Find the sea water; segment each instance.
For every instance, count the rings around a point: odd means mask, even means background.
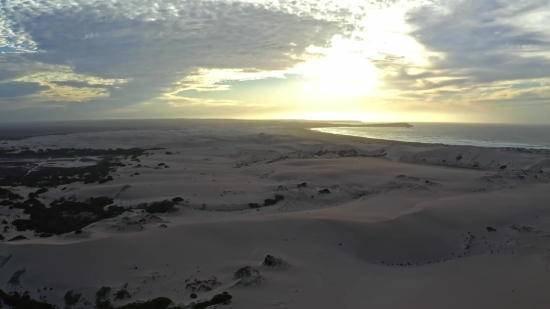
[[[343,127],[317,128],[311,129],[320,132],[376,139],[431,144],[462,145],[497,148],[505,147],[543,149],[550,149],[550,125],[514,125],[492,124],[466,124],[444,123],[410,123],[414,126],[412,128],[386,127]]]

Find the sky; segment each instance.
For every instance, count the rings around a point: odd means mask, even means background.
[[[93,119],[194,118],[358,120],[373,122],[453,122],[550,124],[550,0],[369,0],[241,0],[0,0],[0,122]]]

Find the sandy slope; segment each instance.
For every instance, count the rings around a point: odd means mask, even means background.
[[[126,284],[133,298],[114,304],[166,295],[179,303],[190,303],[186,280],[215,278],[221,283],[212,286],[213,290],[197,292],[201,298],[208,298],[222,291],[229,291],[234,297],[232,308],[546,308],[550,300],[550,264],[549,158],[547,154],[470,147],[420,146],[347,138],[294,129],[271,127],[204,127],[166,131],[125,131],[42,137],[8,142],[12,145],[50,147],[166,147],[141,158],[140,167],[129,165],[117,171],[114,181],[99,185],[70,184],[67,191],[51,190],[45,194],[46,200],[72,195],[80,199],[104,194],[115,198],[116,203],[128,207],[178,196],[185,199],[177,213],[152,217],[137,211],[88,226],[82,236],[64,235],[47,239],[33,238],[27,241],[0,244],[0,256],[13,255],[0,270],[0,280],[5,290],[29,291],[34,298],[46,295],[48,301],[64,305],[62,298],[67,290],[76,290],[92,303],[96,291],[103,285],[118,290]],[[257,267],[264,279],[259,286],[235,287],[234,271],[246,265]],[[289,268],[275,270],[261,266],[267,253],[285,259]],[[248,207],[249,202],[260,203],[276,194],[283,194],[285,199],[274,206],[264,207],[257,211]],[[18,269],[25,269],[18,286],[6,284]],[[355,150],[350,157],[339,155],[340,150]],[[146,219],[141,229],[129,223]],[[331,194],[320,194],[319,190],[328,188]],[[157,168],[158,163],[165,163],[170,168]],[[93,307],[82,302],[76,308]],[[488,226],[496,228],[497,232],[487,232]],[[475,161],[480,169],[471,169]],[[308,187],[297,188],[304,181]],[[498,164],[507,164],[503,171]]]

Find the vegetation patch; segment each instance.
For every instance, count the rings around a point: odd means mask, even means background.
[[[277,258],[271,255],[267,255],[264,260],[262,264],[264,266],[272,268],[286,268],[288,267],[288,263],[282,259],[281,258]]]
[[[265,199],[264,204],[264,206],[271,206],[276,204],[280,201],[284,200],[284,195],[276,194],[274,198],[275,199]]]
[[[0,289],[0,299],[2,303],[14,309],[56,309],[56,306],[43,302],[37,301],[32,299],[28,293],[20,294],[17,292],[7,293]]]
[[[41,188],[39,189],[35,192],[37,195],[45,193],[49,191],[49,190],[45,188]]]
[[[332,192],[327,188],[325,189],[319,190],[319,194],[329,194]]]
[[[76,305],[80,299],[82,295],[73,291],[67,291],[65,295],[64,296],[64,300],[67,308],[69,308],[72,306]]]
[[[24,197],[18,194],[12,192],[8,189],[2,188],[0,186],[0,198],[6,199],[11,201],[16,200],[20,200],[24,199]],[[11,185],[10,183],[9,185]]]
[[[192,308],[195,309],[204,309],[210,306],[217,305],[226,305],[231,303],[232,296],[228,293],[226,292],[221,293],[223,294],[218,294],[213,297],[210,301],[205,301],[194,304]]]
[[[8,240],[8,241],[12,242],[10,241],[13,241],[28,240],[28,238],[22,235],[20,235],[15,237],[14,237]]]
[[[23,268],[16,271],[12,276],[8,282],[8,286],[9,285],[13,287],[20,286],[20,278],[26,271],[27,270]]]
[[[42,194],[38,192],[49,187],[54,187],[75,182],[93,183],[95,182],[104,183],[113,180],[113,177],[108,175],[118,167],[126,166],[118,160],[115,156],[131,156],[136,157],[142,155],[148,150],[158,150],[156,149],[142,149],[138,148],[122,149],[122,148],[103,150],[104,149],[88,149],[63,148],[61,149],[50,149],[34,151],[28,149],[17,152],[4,150],[0,149],[0,158],[25,159],[74,158],[90,156],[99,157],[100,161],[96,164],[91,166],[75,167],[68,168],[62,167],[42,167],[35,169],[32,173],[28,173],[28,169],[23,167],[15,168],[10,168],[6,176],[0,180],[0,186],[16,186],[37,187],[41,188],[35,194]],[[0,198],[2,194],[0,190]]]
[[[127,298],[131,298],[131,296],[129,292],[125,289],[121,289],[115,293],[115,300],[121,300]]]
[[[9,200],[3,200],[1,201],[0,202],[0,206],[9,206],[13,204],[13,202]]]
[[[239,279],[235,285],[237,286],[241,286],[246,287],[252,285],[259,285],[263,279],[261,276],[259,271],[249,266],[245,266],[235,272],[234,277],[235,279]]]
[[[17,219],[11,223],[20,231],[33,230],[37,233],[48,233],[57,235],[74,231],[81,229],[88,225],[103,219],[111,218],[119,215],[125,211],[124,207],[113,206],[105,207],[113,203],[113,199],[107,197],[89,198],[82,202],[63,198],[53,201],[48,208],[33,201],[24,203],[17,205],[23,207],[25,213],[30,215],[30,219]]]
[[[212,277],[205,280],[201,280],[195,279],[191,282],[186,285],[185,289],[189,289],[193,292],[201,292],[199,291],[207,292],[211,291],[215,286],[220,285],[222,283],[218,281],[216,277]]]
[[[169,307],[169,306],[173,304],[172,300],[166,297],[160,297],[144,302],[135,302],[116,308],[119,309],[165,309]]]
[[[148,213],[165,213],[170,211],[174,209],[175,204],[173,201],[165,200],[160,202],[155,202],[145,208]]]

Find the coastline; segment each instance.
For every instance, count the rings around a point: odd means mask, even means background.
[[[370,141],[391,144],[396,144],[416,146],[434,146],[457,147],[471,147],[491,149],[497,149],[509,151],[514,151],[530,153],[550,154],[550,148],[542,147],[538,148],[534,146],[532,147],[496,147],[462,144],[438,143],[419,142],[398,140],[384,139],[380,139],[369,137],[365,137],[356,135],[336,133],[330,132],[324,132],[317,129],[325,129],[323,128],[309,128],[309,130],[323,134],[327,134],[357,138]]]

